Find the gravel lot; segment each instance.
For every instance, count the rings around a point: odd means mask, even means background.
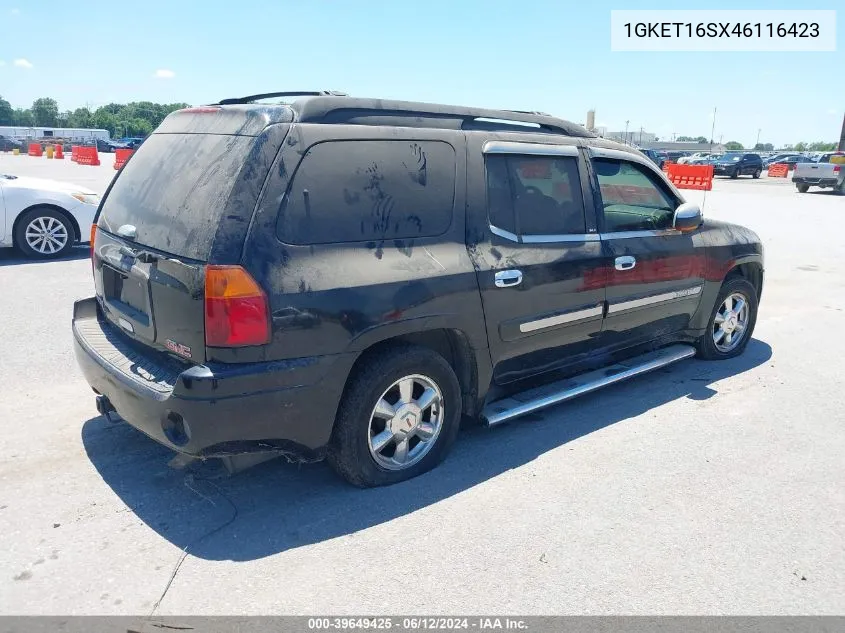
[[[822,192],[799,195],[788,180],[735,180],[719,179],[706,197],[705,214],[745,224],[760,233],[766,245],[767,277],[755,336],[744,357],[720,364],[692,360],[552,409],[532,421],[464,432],[447,462],[426,476],[386,489],[360,491],[346,486],[323,464],[300,467],[274,461],[228,479],[209,466],[190,477],[166,467],[171,454],[126,425],[110,425],[95,413],[93,395],[74,364],[70,328],[72,301],[93,294],[86,247],[62,262],[28,263],[7,248],[0,252],[0,420],[4,421],[0,444],[0,614],[146,614],[155,607],[184,552],[188,552],[156,612],[164,614],[402,613],[705,614],[841,614],[845,609],[845,429],[843,377],[845,297],[845,198]],[[61,179],[104,190],[114,173],[108,154],[100,168],[0,154],[0,171]]]

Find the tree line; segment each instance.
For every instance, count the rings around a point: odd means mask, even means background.
[[[86,107],[61,111],[55,99],[44,97],[35,100],[30,108],[13,108],[10,103],[0,96],[0,125],[20,127],[53,127],[106,129],[113,137],[145,136],[153,131],[170,112],[190,106],[186,103],[161,104],[145,101],[124,104],[110,103],[91,110]]]
[[[837,150],[837,142],[826,142],[818,141],[816,142],[802,142],[786,145],[783,149],[801,152],[807,151],[820,152]],[[752,151],[775,151],[775,146],[771,143],[756,143],[752,148],[748,148]],[[742,143],[735,141],[729,141],[724,144],[725,148],[730,151],[739,151],[747,149]],[[702,136],[696,137],[680,136],[675,139],[682,142],[688,142],[707,143],[707,138]],[[714,143],[711,139],[710,143]]]

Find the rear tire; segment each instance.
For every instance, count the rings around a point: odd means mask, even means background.
[[[327,455],[328,462],[339,475],[355,486],[366,487],[388,485],[415,477],[433,468],[445,458],[456,438],[461,419],[461,389],[456,375],[446,360],[431,349],[414,345],[402,344],[374,353],[350,379],[341,401]],[[413,383],[404,394],[402,386]],[[426,408],[425,401],[432,402]]]
[[[757,292],[753,285],[742,277],[733,277],[724,282],[715,302],[705,334],[700,337],[697,343],[698,357],[707,360],[725,360],[742,354],[750,341],[756,322],[758,307]],[[726,310],[728,299],[731,303],[731,310]],[[739,300],[745,303],[740,307]]]
[[[809,185],[803,184],[798,184],[797,186],[796,184],[797,191],[800,193],[807,193],[809,189]]]
[[[730,177],[732,179],[737,179],[739,175],[739,169],[737,168],[731,172]]]
[[[762,173],[762,171],[761,169],[757,169],[753,174],[753,178],[755,179],[759,179]]]
[[[17,223],[14,236],[15,244],[26,257],[33,259],[51,259],[64,256],[72,247],[75,240],[75,233],[71,222],[64,214],[49,207],[34,207],[23,214]]]

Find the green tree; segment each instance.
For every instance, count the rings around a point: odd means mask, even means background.
[[[773,151],[774,147],[772,143],[758,143],[754,146],[754,150],[761,151]]]
[[[809,145],[808,149],[811,151],[823,151],[821,152],[830,151],[834,151],[837,147],[837,143],[833,142],[829,143],[821,142],[814,142]]]
[[[86,128],[92,126],[92,114],[88,108],[82,107],[84,108],[78,108],[71,113],[68,122],[68,127],[79,128]]]
[[[14,111],[10,103],[4,99],[0,95],[0,125],[12,125],[13,121]]]
[[[795,145],[794,150],[800,152],[807,151],[808,145],[808,144],[804,142],[800,142]]]
[[[14,110],[13,119],[13,126],[30,127],[35,125],[35,120],[31,111],[32,110],[19,108]]]
[[[695,141],[698,143],[702,144],[707,143],[707,138],[702,136],[698,136],[700,137],[696,137]]]
[[[117,120],[114,114],[108,111],[105,106],[96,110],[92,116],[91,123],[96,129],[105,129],[109,131],[110,135],[114,135],[117,127]]]
[[[730,141],[726,143],[725,144],[725,149],[733,151],[740,150],[744,149],[744,146],[740,143],[736,141]]]
[[[35,122],[35,126],[55,126],[58,118],[59,111],[57,101],[51,98],[39,98],[34,101],[31,109]]]
[[[688,136],[679,136],[675,139],[679,142],[693,142],[696,140],[692,137]]]

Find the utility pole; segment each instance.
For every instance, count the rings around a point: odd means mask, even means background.
[[[628,136],[629,120],[626,120],[625,135],[625,142],[627,145],[628,141]]]
[[[755,144],[754,149],[757,149],[757,147],[759,144],[760,139],[761,129],[758,128],[758,131],[757,140]]]

